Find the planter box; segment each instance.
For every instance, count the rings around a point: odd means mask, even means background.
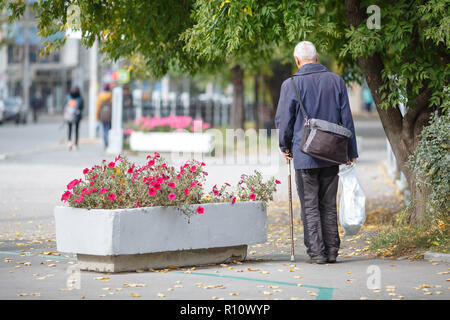
[[[162,152],[185,152],[208,153],[213,150],[213,139],[212,135],[205,133],[174,132],[133,132],[130,136],[130,149],[134,151],[153,152],[153,151]]]
[[[109,210],[97,209],[91,210],[59,206],[54,209],[56,233],[57,250],[61,252],[76,253],[80,269],[108,272],[133,271],[137,269],[162,268],[170,266],[184,266],[225,262],[231,260],[245,260],[248,245],[267,242],[267,214],[265,202],[238,202],[234,204],[228,203],[203,204],[204,214],[191,216],[190,220],[175,207],[153,207]]]

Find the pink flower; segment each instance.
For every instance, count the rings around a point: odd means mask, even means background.
[[[160,156],[160,154],[156,152],[154,153],[155,157],[155,158],[159,158]]]
[[[189,195],[189,188],[185,188],[184,191],[185,194],[188,195]]]
[[[115,194],[111,193],[109,195],[108,193],[108,198],[110,201],[114,201],[116,198]]]
[[[90,194],[97,191],[97,188],[92,188],[88,190],[85,194]]]
[[[128,169],[128,172],[129,174],[133,173],[134,169],[135,168],[131,167]]]
[[[152,166],[156,163],[155,162],[153,159],[149,161],[148,164],[150,166]]]
[[[81,179],[77,180],[79,179],[76,179],[72,181],[67,185],[67,189],[70,190],[81,182]]]
[[[233,197],[232,202],[233,205],[236,201],[236,197]]]
[[[108,165],[109,168],[114,168],[115,166],[115,162],[110,162]]]
[[[138,201],[137,200],[136,205],[135,207],[139,207],[140,205],[140,201]]]
[[[190,186],[191,188],[196,186],[197,182],[198,181],[195,181],[191,183]]]
[[[149,188],[148,192],[149,196],[154,196],[157,192],[158,191],[154,188],[153,187]]]
[[[81,191],[81,195],[83,195],[89,190],[87,188],[83,188]]]
[[[219,193],[220,192],[216,189],[213,190],[214,195],[216,195],[216,197]]]
[[[255,200],[256,199],[256,195],[253,193],[251,193],[249,197],[251,200]]]
[[[193,172],[191,173],[196,172],[197,168],[194,164],[190,169],[190,172]]]
[[[171,201],[175,199],[176,199],[176,194],[174,193],[170,193],[168,196],[169,200],[171,200]]]
[[[170,183],[169,181],[168,186],[173,189],[174,188],[176,187],[175,183],[171,182]]]
[[[62,194],[61,201],[66,202],[71,195],[72,197],[72,193],[69,191],[66,191],[63,195]]]
[[[85,174],[89,173],[89,169],[87,168],[86,167],[83,171],[83,174]]]
[[[100,193],[105,193],[109,190],[105,188],[101,188],[99,192]]]
[[[277,180],[275,180],[276,185],[277,184],[281,184],[281,181]]]
[[[78,204],[83,201],[83,194],[76,200],[76,204]]]
[[[204,208],[202,206],[198,206],[196,210],[198,214],[203,214],[204,212]]]

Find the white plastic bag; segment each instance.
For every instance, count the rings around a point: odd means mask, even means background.
[[[342,190],[339,208],[339,221],[345,235],[355,235],[359,232],[360,228],[364,223],[366,218],[365,209],[365,195],[357,177],[355,170],[356,163],[352,163],[351,165],[345,166],[339,171],[340,180],[342,184]]]

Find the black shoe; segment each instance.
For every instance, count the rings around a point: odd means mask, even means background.
[[[327,263],[336,263],[336,256],[328,256],[326,260],[327,260]]]
[[[324,257],[320,256],[318,257],[310,258],[307,262],[311,264],[323,264],[327,263],[327,259]]]

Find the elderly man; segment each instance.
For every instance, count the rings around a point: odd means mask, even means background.
[[[318,55],[315,47],[310,41],[302,41],[295,46],[294,57],[299,70],[293,77],[294,81],[288,79],[282,84],[275,122],[279,132],[279,142],[280,148],[287,162],[293,157],[297,189],[301,204],[301,217],[304,228],[304,243],[310,258],[309,262],[319,264],[336,262],[340,244],[337,221],[336,195],[337,196],[339,166],[333,163],[310,156],[300,151],[300,144],[305,121],[300,111],[296,92],[293,83],[297,87],[306,112],[309,118],[321,119],[342,125],[353,132],[348,144],[348,160],[347,165],[355,162],[358,155],[353,121],[350,109],[346,87],[342,78],[336,74],[331,72],[324,66],[318,62]]]

